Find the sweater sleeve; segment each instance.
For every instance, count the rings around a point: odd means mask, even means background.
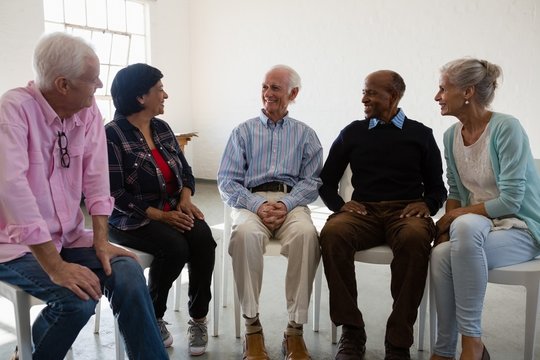
[[[335,212],[339,211],[345,202],[338,192],[339,182],[348,164],[348,154],[346,154],[344,138],[344,134],[345,130],[342,130],[339,135],[333,143],[330,150],[321,173],[322,186],[319,189],[319,195],[327,207],[331,210]]]
[[[492,132],[491,149],[493,165],[500,196],[485,203],[486,210],[490,217],[496,217],[518,213],[525,194],[526,182],[526,174],[529,146],[528,137],[516,118],[508,118],[497,123]],[[492,156],[496,154],[496,159]]]
[[[447,197],[447,193],[442,176],[443,171],[442,168],[442,161],[440,151],[431,131],[431,129],[428,134],[426,152],[423,167],[424,193],[424,199],[433,217],[442,206]]]

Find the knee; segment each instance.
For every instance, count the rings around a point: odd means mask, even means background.
[[[473,214],[466,214],[460,216],[453,221],[450,227],[449,235],[453,254],[459,254],[463,255],[468,253],[477,251],[479,248],[483,247],[485,239],[491,228],[491,221],[484,216]]]
[[[489,231],[491,228],[491,221],[485,217],[480,215],[474,214],[465,214],[456,218],[452,223],[450,227],[450,234],[451,240],[456,240],[467,239],[467,242],[469,242],[473,239],[477,239],[482,238],[481,233],[486,229]]]
[[[232,255],[242,252],[248,253],[250,248],[264,248],[264,241],[267,235],[261,232],[257,226],[251,226],[249,222],[234,225],[231,235],[229,245],[229,254]]]
[[[196,238],[196,242],[198,247],[203,248],[210,250],[216,247],[216,243],[212,235],[212,231],[208,225],[204,220],[195,219],[194,226],[191,231]]]
[[[147,292],[146,280],[144,276],[143,270],[137,261],[129,257],[122,256],[114,258],[111,263],[112,269],[112,278],[114,286],[114,292],[119,294],[122,297],[142,291],[143,292]]]
[[[322,253],[332,256],[345,250],[351,250],[350,246],[347,241],[346,241],[348,237],[344,234],[344,230],[343,226],[339,226],[338,222],[328,221],[327,222],[321,231],[319,239],[320,244]]]
[[[407,254],[411,256],[419,256],[428,258],[431,248],[431,243],[433,239],[433,234],[431,234],[429,230],[422,226],[415,226],[405,225],[399,232],[394,239],[393,249],[394,253]]]

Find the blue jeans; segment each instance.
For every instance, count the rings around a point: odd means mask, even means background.
[[[487,285],[489,269],[511,265],[527,261],[537,256],[540,251],[530,233],[526,230],[512,228],[507,230],[500,230],[492,231],[492,221],[484,216],[473,214],[467,214],[458,217],[451,224],[449,233],[450,241],[440,244],[433,249],[431,255],[431,281],[435,294],[438,321],[437,338],[434,348],[434,354],[446,357],[454,357],[458,338],[458,332],[465,336],[476,337],[482,337],[481,322],[483,304]]]
[[[65,261],[86,266],[94,272],[100,280],[103,293],[108,298],[126,344],[126,350],[130,359],[169,359],[163,345],[141,267],[136,261],[128,257],[116,257],[111,260],[112,272],[111,276],[106,276],[93,248],[62,249],[61,256]],[[32,338],[34,346],[33,359],[38,360],[47,359],[54,360],[63,359],[82,328],[94,313],[97,302],[92,299],[84,301],[68,289],[54,284],[31,253],[20,258],[0,264],[0,279],[17,286],[35,297],[44,301],[47,305],[40,313],[32,326]]]

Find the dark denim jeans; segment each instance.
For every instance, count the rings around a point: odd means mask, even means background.
[[[108,298],[126,344],[126,349],[130,359],[169,359],[168,355],[164,348],[158,328],[142,269],[136,261],[127,257],[117,257],[111,260],[112,272],[111,276],[106,276],[93,248],[62,249],[61,256],[66,261],[88,267],[100,278],[103,293]],[[33,359],[38,360],[48,359],[53,360],[63,359],[82,328],[93,314],[97,302],[91,299],[86,301],[81,299],[68,289],[54,284],[43,270],[33,255],[29,253],[22,257],[5,263],[0,263],[0,279],[17,286],[35,297],[44,301],[47,305],[41,312],[32,326],[32,338],[34,346]]]

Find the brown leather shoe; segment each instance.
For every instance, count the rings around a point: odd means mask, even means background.
[[[304,341],[302,335],[285,335],[282,344],[282,351],[285,357],[285,360],[310,360],[311,358],[308,352]]]
[[[246,334],[245,337],[244,345],[243,360],[269,360],[266,350],[264,342],[264,336],[262,332],[251,334]]]

